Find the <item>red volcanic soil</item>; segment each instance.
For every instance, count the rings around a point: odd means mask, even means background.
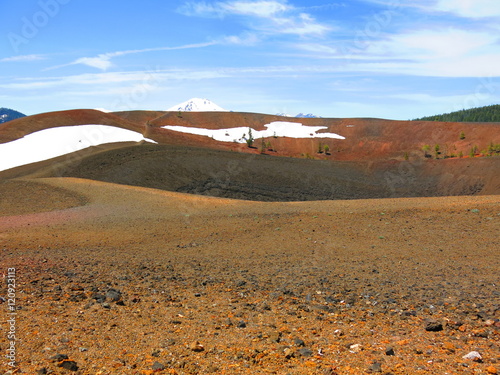
[[[498,196],[394,199],[288,203],[251,202],[204,197],[69,178],[0,182],[0,197],[13,197],[12,201],[0,204],[0,270],[16,269],[16,373],[89,374],[350,374],[379,373],[399,375],[416,374],[495,374],[500,368],[500,296],[498,291],[500,202]],[[7,317],[7,290],[4,282],[0,288],[0,309]],[[481,354],[481,361],[462,358],[474,350]],[[2,352],[10,345],[5,334],[0,336]],[[1,358],[0,371],[10,370],[5,358]],[[0,324],[7,330],[5,317]]]
[[[415,122],[391,121],[376,119],[298,119],[258,114],[225,112],[167,112],[135,111],[110,114],[92,110],[76,110],[38,115],[16,120],[0,126],[0,139],[7,139],[49,126],[97,123],[119,126],[140,132],[160,143],[156,145],[123,143],[103,145],[54,159],[1,172],[0,178],[7,179],[23,177],[77,177],[116,183],[229,198],[269,201],[285,201],[462,195],[495,194],[500,193],[500,157],[473,158],[443,158],[460,152],[467,154],[472,145],[486,148],[489,143],[500,143],[500,124]],[[346,140],[314,139],[270,138],[272,150],[258,148],[260,140],[255,141],[256,148],[250,148],[245,144],[219,142],[207,137],[161,129],[166,125],[197,126],[207,128],[224,128],[239,126],[262,130],[265,124],[279,120],[300,122],[312,126],[324,126],[326,131],[346,136]],[[440,145],[439,160],[424,157],[423,144],[433,145],[428,153],[433,154],[434,145]],[[330,145],[330,154],[318,153],[318,144]],[[465,133],[465,139],[460,139],[460,132]]]
[[[161,143],[178,143],[168,139],[175,138],[174,132],[157,128],[168,125],[173,125],[214,129],[237,127],[250,127],[256,130],[265,130],[264,125],[274,121],[298,122],[308,126],[325,126],[324,132],[330,132],[345,136],[345,140],[327,139],[294,139],[282,137],[265,139],[272,143],[273,151],[265,151],[273,155],[282,156],[305,157],[332,160],[376,160],[392,158],[403,159],[406,152],[409,156],[423,157],[422,146],[430,145],[433,154],[435,145],[440,145],[441,157],[462,153],[468,155],[472,147],[477,146],[480,151],[486,149],[490,143],[500,143],[500,123],[447,123],[416,121],[397,121],[378,119],[352,119],[294,118],[248,113],[209,112],[205,113],[189,112],[184,113],[169,112],[149,123],[155,129],[153,133]],[[236,150],[246,152],[253,152],[246,146],[216,142],[205,137],[195,138],[199,145]],[[319,143],[329,146],[331,155],[318,154]],[[466,139],[460,139],[460,134],[463,130]],[[261,141],[255,140],[255,147],[259,147]]]
[[[222,112],[183,112],[135,111],[108,113],[92,110],[73,110],[47,113],[17,119],[0,125],[0,142],[8,142],[35,131],[50,127],[89,124],[99,124],[116,126],[140,132],[162,144],[201,147],[250,153],[264,153],[276,156],[286,156],[330,160],[370,160],[395,159],[402,160],[406,155],[415,158],[423,158],[422,146],[427,145],[431,147],[429,154],[434,155],[434,146],[440,145],[440,158],[462,155],[467,156],[475,145],[479,152],[488,148],[491,143],[500,144],[500,123],[451,123],[416,121],[396,121],[377,119],[326,119],[320,118],[306,119],[292,118],[254,113]],[[260,150],[261,140],[256,140],[253,149],[241,144],[215,141],[211,138],[161,129],[166,125],[173,125],[219,129],[242,126],[264,131],[264,125],[274,121],[284,121],[301,123],[310,126],[324,126],[326,131],[345,136],[345,140],[324,138],[308,139],[298,139],[282,137],[264,139],[272,145],[271,149]],[[330,154],[318,153],[320,143],[329,146]],[[465,138],[459,139],[463,131]]]
[[[452,123],[409,121],[396,121],[377,119],[325,119],[321,118],[307,119],[292,118],[252,113],[220,112],[183,112],[135,111],[108,113],[92,110],[74,110],[46,113],[14,120],[0,125],[0,142],[7,142],[44,128],[69,125],[94,124],[112,125],[140,132],[147,137],[164,144],[200,147],[249,153],[265,153],[270,155],[328,160],[364,160],[368,161],[394,159],[402,160],[406,157],[424,158],[423,145],[431,146],[429,153],[433,155],[435,146],[440,145],[440,158],[469,154],[471,149],[476,146],[480,152],[488,148],[489,143],[500,144],[500,123]],[[265,130],[264,125],[274,121],[295,122],[310,126],[325,126],[325,132],[332,132],[344,136],[346,140],[320,139],[297,139],[282,137],[264,139],[272,145],[271,149],[260,149],[261,140],[256,140],[253,149],[241,144],[216,141],[208,137],[183,133],[162,129],[162,126],[171,125],[217,129],[236,127],[248,127],[258,130]],[[320,142],[323,147],[328,144],[330,150],[329,154],[318,153]],[[459,139],[463,131],[465,138]]]
[[[32,116],[0,125],[0,142],[6,142],[47,127],[84,124],[106,124],[139,131],[161,144],[131,143],[102,145],[61,157],[0,172],[0,295],[1,333],[15,334],[15,340],[0,334],[0,373],[108,375],[187,374],[288,374],[334,375],[376,373],[400,375],[417,374],[497,374],[500,370],[500,294],[499,289],[500,157],[443,159],[444,155],[500,142],[499,124],[463,124],[389,121],[372,119],[293,119],[246,113],[190,113],[137,111],[108,114],[91,110],[77,110]],[[326,139],[332,155],[317,154],[318,140],[271,139],[274,151],[259,149],[161,129],[165,124],[219,128],[245,126],[260,129],[271,121],[293,121],[321,127],[346,137],[346,141]],[[424,158],[421,147],[440,144],[440,160]],[[16,362],[12,368],[5,354],[10,348]]]

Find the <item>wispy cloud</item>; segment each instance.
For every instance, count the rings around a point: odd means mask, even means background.
[[[338,60],[338,64],[343,70],[353,72],[396,74],[436,77],[481,77],[500,76],[500,67],[496,62],[500,60],[500,46],[496,35],[483,31],[467,31],[455,28],[437,28],[422,30],[410,30],[397,34],[385,35],[366,44],[366,48],[358,54],[343,53],[343,49],[327,43],[296,43],[293,50],[309,52],[309,59],[327,59]]]
[[[500,17],[500,9],[498,0],[438,0],[435,9],[456,14],[462,17],[472,18]]]
[[[42,60],[46,59],[46,57],[42,55],[36,54],[32,54],[30,55],[22,55],[4,58],[0,59],[0,62],[26,62]]]
[[[332,27],[317,21],[313,16],[291,5],[286,1],[264,0],[253,1],[237,0],[231,1],[219,1],[214,3],[198,2],[188,2],[178,9],[178,12],[188,16],[213,17],[224,17],[237,16],[249,18],[253,21],[248,23],[248,27],[257,31],[269,34],[292,34],[300,36],[321,36],[332,30]]]
[[[70,63],[54,66],[44,70],[51,70],[73,65],[85,65],[105,71],[113,66],[112,59],[116,57],[127,55],[161,51],[180,50],[187,49],[208,47],[219,43],[220,42],[211,42],[201,43],[170,47],[164,47],[141,49],[110,52],[91,57],[85,57],[79,58]]]
[[[281,2],[275,1],[268,1],[264,0],[258,1],[235,1],[216,2],[212,4],[204,2],[188,2],[178,8],[179,13],[189,16],[210,16],[222,17],[230,15],[240,15],[253,16],[265,18],[272,18],[277,14],[291,10],[292,7]]]

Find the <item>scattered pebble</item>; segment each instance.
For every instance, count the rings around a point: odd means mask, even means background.
[[[395,354],[395,352],[393,348],[392,347],[388,347],[387,349],[386,347],[385,354],[389,356],[394,356]]]
[[[58,368],[59,367],[66,369],[70,371],[78,371],[78,366],[76,362],[71,360],[65,360],[58,364]]]
[[[430,321],[432,322],[428,322],[425,327],[425,330],[431,332],[436,332],[444,330],[443,329],[443,324],[435,321]]]
[[[152,366],[152,370],[157,371],[161,371],[165,370],[166,367],[161,363],[156,361],[155,361]]]
[[[294,344],[297,346],[301,347],[305,347],[305,343],[302,339],[298,338],[295,338],[294,340]]]
[[[195,352],[200,352],[204,351],[204,346],[197,341],[194,342],[190,344],[192,345],[189,346],[190,350],[194,351]]]
[[[69,357],[67,355],[63,354],[57,354],[51,357],[50,356],[50,360],[55,361],[53,362],[58,362],[69,359]]]
[[[118,290],[110,288],[106,293],[106,298],[112,301],[112,302],[116,302],[120,301],[122,297],[122,293]]]
[[[311,349],[307,348],[302,348],[298,350],[298,352],[299,354],[305,357],[310,357],[314,353]]]
[[[476,362],[480,362],[482,361],[482,357],[480,353],[476,351],[472,351],[462,357],[464,359],[472,360]]]
[[[368,369],[369,372],[378,373],[382,372],[382,367],[381,363],[377,362],[376,362],[372,364]]]
[[[352,353],[357,353],[361,351],[362,349],[362,345],[360,344],[353,344],[352,346],[351,344],[349,348]]]
[[[288,347],[286,348],[285,348],[283,352],[284,352],[285,358],[289,359],[294,357],[295,355],[295,351],[292,349]]]
[[[486,369],[486,371],[490,374],[498,374],[498,371],[496,367],[492,366],[488,366]]]

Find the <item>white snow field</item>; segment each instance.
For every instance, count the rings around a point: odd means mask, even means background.
[[[150,142],[157,143],[154,141],[143,137],[143,135],[137,132],[112,126],[102,125],[80,125],[76,126],[66,126],[46,129],[29,134],[22,138],[6,143],[0,144],[0,171],[53,158],[94,146],[102,144],[120,142],[138,142],[144,140]]]
[[[279,137],[302,138],[322,138],[345,139],[344,137],[334,133],[319,133],[317,131],[328,128],[321,126],[306,126],[300,123],[288,122],[281,122],[279,121],[264,125],[267,129],[262,131],[252,130],[252,136],[256,139],[264,137],[271,137],[275,136]],[[162,126],[162,128],[175,131],[206,136],[214,139],[218,141],[244,143],[248,137],[249,127],[239,127],[223,129],[210,129],[189,127],[177,126],[169,126]]]

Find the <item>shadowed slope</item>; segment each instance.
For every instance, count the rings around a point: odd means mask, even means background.
[[[496,173],[500,167],[500,158],[486,158],[435,160],[372,162],[336,162],[257,155],[190,147],[142,144],[130,146],[113,145],[86,150],[64,157],[0,173],[0,178],[25,177],[74,177],[195,194],[229,198],[264,201],[298,201],[431,196],[490,194],[500,194],[500,181]]]

